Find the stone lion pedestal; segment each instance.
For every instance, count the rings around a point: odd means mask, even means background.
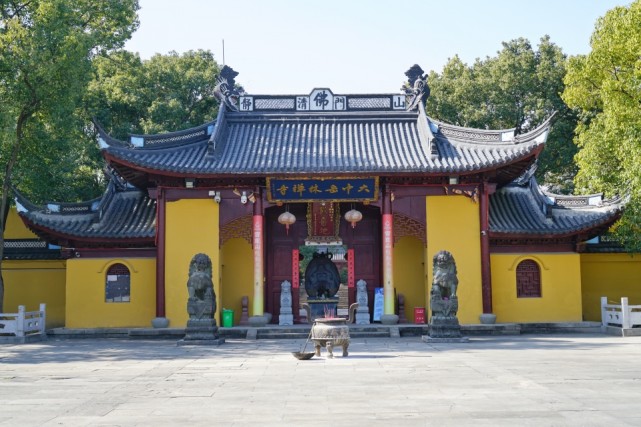
[[[214,317],[216,312],[216,296],[213,289],[212,274],[212,264],[210,258],[204,254],[197,254],[193,258],[190,264],[189,277],[187,284],[188,293],[187,310],[189,317],[185,331],[185,337],[176,344],[181,345],[219,345],[224,343],[224,339],[219,337],[216,321]]]
[[[456,315],[458,310],[459,304],[456,292],[458,284],[458,280],[456,270],[456,265],[452,254],[446,251],[440,251],[434,256],[433,263],[433,270],[434,274],[430,296],[430,303],[432,314],[429,324],[429,335],[422,336],[422,340],[429,343],[444,342],[468,342],[469,338],[461,336],[460,325]]]

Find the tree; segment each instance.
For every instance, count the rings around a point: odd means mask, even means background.
[[[477,59],[472,66],[465,65],[457,55],[448,61],[440,75],[432,70],[428,80],[432,93],[427,103],[427,111],[432,117],[460,126],[494,129],[517,127],[522,132],[526,132],[540,124],[553,113],[557,111],[557,119],[548,140],[546,148],[541,156],[537,173],[539,180],[558,191],[566,192],[571,190],[571,181],[576,171],[573,160],[576,149],[572,141],[576,118],[575,114],[567,108],[560,96],[563,90],[566,58],[561,49],[550,41],[549,36],[544,36],[535,52],[528,40],[522,38],[503,43],[503,47],[496,57],[488,57],[484,60]]]
[[[623,217],[614,227],[614,234],[630,251],[641,252],[641,1],[637,0],[627,7],[616,7],[597,21],[591,40],[591,53],[570,59],[565,80],[566,87],[563,98],[569,105],[579,111],[580,121],[576,129],[576,142],[581,149],[575,159],[579,168],[575,184],[580,190],[588,192],[604,192],[606,196],[627,195],[630,199]]]
[[[181,55],[174,52],[164,55],[158,54],[145,61],[141,61],[138,55],[125,51],[117,52],[107,57],[95,59],[95,77],[90,86],[87,98],[88,108],[106,130],[117,138],[126,139],[129,134],[146,134],[180,130],[197,126],[215,119],[219,104],[214,96],[214,92],[220,68],[210,51],[200,50],[187,52]]]
[[[12,179],[19,177],[37,179],[38,173],[30,174],[30,166],[35,163],[41,168],[40,173],[48,166],[77,162],[73,155],[79,152],[69,136],[78,135],[77,123],[74,119],[91,76],[91,59],[121,47],[138,25],[136,12],[139,6],[137,0],[117,0],[105,2],[90,0],[14,0],[2,2],[0,12],[0,121],[0,162],[3,170],[0,214],[0,312],[3,311],[4,284],[1,273],[7,207]],[[67,157],[55,158],[62,152],[68,152]]]

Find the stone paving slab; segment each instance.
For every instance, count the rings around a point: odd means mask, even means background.
[[[468,343],[423,343],[419,337],[352,339],[349,357],[325,358],[326,353],[307,361],[296,360],[289,352],[299,350],[306,340],[227,340],[223,345],[211,347],[176,346],[176,340],[58,339],[23,345],[0,345],[0,426],[288,426],[526,426],[641,426],[641,337],[624,338],[598,334],[546,335],[472,337]]]

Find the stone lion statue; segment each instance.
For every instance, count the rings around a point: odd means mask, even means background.
[[[212,263],[209,257],[205,254],[199,253],[192,258],[189,269],[189,277],[187,283],[188,295],[189,295],[187,307],[191,319],[212,318],[216,311],[216,296],[213,289],[212,272]]]
[[[457,270],[454,258],[450,252],[444,250],[438,252],[433,258],[433,272],[432,293],[440,295],[441,297],[450,299],[456,297],[457,285],[458,285]]]

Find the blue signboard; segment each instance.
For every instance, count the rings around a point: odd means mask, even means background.
[[[381,321],[381,317],[384,312],[384,288],[374,288],[374,304],[373,321]]]
[[[324,201],[376,201],[378,197],[378,177],[362,178],[343,178],[267,178],[268,198],[269,202],[301,202]]]

